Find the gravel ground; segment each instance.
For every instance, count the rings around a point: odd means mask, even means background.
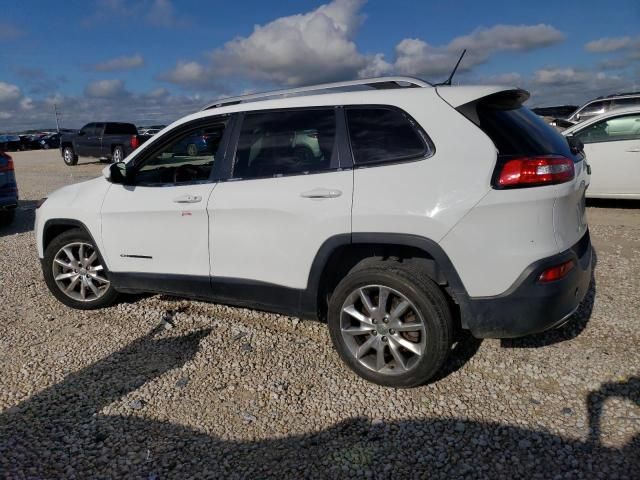
[[[506,341],[462,339],[438,380],[410,391],[381,388],[359,379],[341,364],[323,324],[282,316],[161,296],[137,297],[103,311],[81,312],[62,307],[47,291],[36,254],[33,226],[35,200],[63,185],[99,175],[102,164],[83,162],[73,169],[65,166],[56,151],[15,153],[18,182],[23,200],[15,224],[0,231],[0,474],[6,478],[254,478],[258,477],[409,478],[640,478],[640,334],[637,327],[640,310],[640,203],[598,203],[587,208],[598,262],[591,291],[580,310],[566,327],[527,339]]]

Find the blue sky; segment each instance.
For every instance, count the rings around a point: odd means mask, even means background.
[[[196,109],[211,98],[249,91],[384,74],[408,74],[436,81],[445,78],[462,47],[469,50],[456,80],[461,83],[502,83],[519,85],[532,91],[531,105],[583,102],[599,94],[640,88],[640,0],[504,2],[496,1],[413,1],[353,0],[277,2],[254,1],[138,0],[72,0],[57,2],[3,0],[0,26],[0,131],[51,125],[53,102],[61,109],[65,126],[77,127],[90,120],[111,118],[146,123],[171,120]]]

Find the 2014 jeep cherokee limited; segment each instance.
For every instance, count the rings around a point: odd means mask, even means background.
[[[92,309],[112,305],[120,293],[159,292],[327,321],[332,340],[342,359],[361,377],[383,385],[409,387],[423,383],[439,370],[451,349],[456,328],[468,329],[476,337],[504,338],[532,334],[557,326],[575,311],[587,291],[591,274],[591,246],[585,218],[584,195],[589,182],[588,166],[578,145],[571,144],[521,104],[529,97],[523,90],[500,87],[436,87],[408,77],[390,77],[316,86],[222,100],[180,120],[133,152],[125,161],[105,168],[104,177],[56,190],[37,211],[37,247],[47,285],[60,302],[73,308]],[[203,138],[195,152],[182,148],[188,138]]]

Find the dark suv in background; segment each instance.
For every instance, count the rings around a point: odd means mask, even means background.
[[[78,133],[61,135],[60,144],[61,152],[65,163],[70,166],[77,164],[78,157],[92,157],[111,161],[116,163],[121,161],[147,139],[139,135],[136,126],[130,123],[116,122],[97,122],[87,124]]]

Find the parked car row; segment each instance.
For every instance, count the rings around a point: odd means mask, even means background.
[[[59,148],[60,144],[60,138],[61,134],[57,132],[49,132],[47,133],[15,135],[0,135],[0,151],[20,151],[38,149],[42,149]]]

